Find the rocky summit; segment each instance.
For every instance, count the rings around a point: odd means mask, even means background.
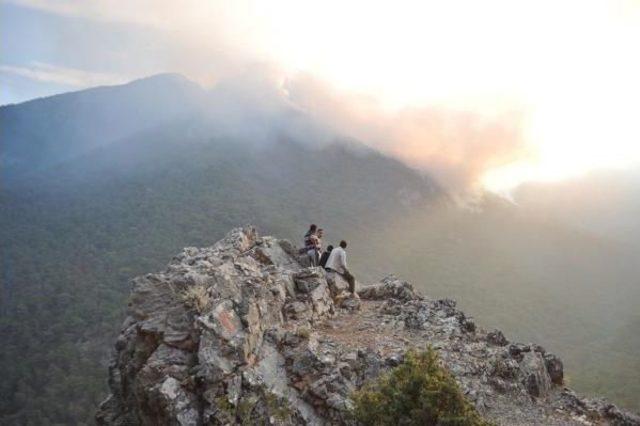
[[[109,374],[110,396],[102,403],[96,417],[99,425],[353,424],[351,395],[355,390],[401,363],[407,350],[433,347],[464,393],[486,420],[503,425],[640,425],[640,418],[600,399],[585,399],[563,385],[563,363],[540,345],[509,342],[500,330],[487,331],[477,326],[473,319],[457,309],[453,299],[432,300],[417,293],[410,284],[390,275],[374,285],[358,283],[359,299],[346,293],[347,285],[339,276],[305,264],[296,247],[286,240],[259,236],[252,226],[232,230],[225,238],[208,248],[187,248],[172,260],[164,272],[134,278],[127,319],[117,340]]]

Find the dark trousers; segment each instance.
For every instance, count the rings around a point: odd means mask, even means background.
[[[346,268],[344,272],[345,273],[340,274],[347,282],[349,285],[349,290],[350,292],[355,294],[355,278]]]
[[[331,268],[325,268],[325,270],[329,272],[333,272],[341,276],[348,283],[350,292],[355,294],[355,278],[345,267],[345,269],[344,273],[341,273]]]

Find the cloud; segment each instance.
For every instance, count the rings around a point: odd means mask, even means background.
[[[154,16],[158,16],[159,9],[153,7],[155,2],[151,0],[128,2],[123,2],[116,7],[109,1],[100,0],[96,1],[70,0],[7,0],[7,2],[21,6],[40,10],[65,16],[70,16],[116,22],[124,22],[144,24],[154,22]]]
[[[32,80],[51,83],[78,88],[83,88],[96,86],[117,84],[125,82],[130,78],[113,74],[94,72],[79,69],[64,67],[38,62],[34,62],[26,66],[0,65],[0,73],[11,74],[27,78]]]
[[[140,0],[118,3],[116,8],[111,0],[8,0],[14,4],[65,17],[44,44],[53,46],[55,62],[99,70],[114,70],[138,77],[160,71],[177,71],[205,86],[236,76],[257,62],[275,63],[284,70],[278,80],[286,79],[287,100],[339,133],[349,135],[410,164],[436,173],[451,188],[469,187],[484,179],[486,187],[510,188],[524,181],[547,176],[562,178],[569,171],[640,162],[634,106],[640,92],[638,81],[640,58],[633,53],[640,26],[637,3],[625,2],[622,8],[605,1],[521,2],[457,0],[453,2],[341,2],[329,0],[320,4],[292,0],[260,1]],[[78,84],[90,78],[33,66],[19,68],[4,66],[0,71],[31,76],[36,79],[62,79],[80,87],[114,81],[104,76],[97,82]],[[488,171],[496,171],[488,186]],[[82,37],[83,42],[66,47]]]
[[[531,155],[523,136],[524,111],[514,105],[502,111],[488,115],[467,111],[461,111],[441,106],[406,107],[395,110],[386,109],[375,97],[348,93],[337,90],[325,82],[306,74],[287,80],[286,89],[290,102],[317,120],[334,129],[336,133],[352,137],[361,141],[380,151],[400,159],[406,163],[434,174],[445,186],[454,191],[466,191],[478,185],[481,178],[487,170],[504,165]]]

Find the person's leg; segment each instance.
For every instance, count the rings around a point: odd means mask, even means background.
[[[348,282],[349,286],[349,291],[353,294],[355,295],[355,277],[347,270],[345,270],[343,275],[344,279]]]
[[[308,256],[310,260],[311,266],[315,267],[316,265],[317,267],[316,256],[316,251],[314,250],[309,250],[307,253]]]

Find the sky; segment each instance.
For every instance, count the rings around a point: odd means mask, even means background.
[[[640,54],[640,0],[584,1],[414,1],[265,1],[71,0],[2,0],[0,12],[0,104],[15,103],[38,97],[105,84],[117,84],[161,72],[179,72],[207,88],[224,79],[250,72],[269,75],[269,80],[297,105],[342,131],[415,166],[434,171],[453,187],[480,186],[498,192],[509,191],[522,182],[563,180],[596,170],[637,168],[640,163]]]

